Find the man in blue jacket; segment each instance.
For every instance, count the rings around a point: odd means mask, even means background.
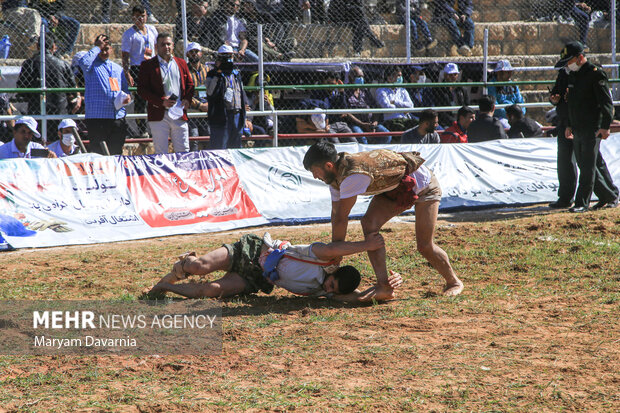
[[[524,99],[517,85],[505,85],[501,86],[489,86],[487,95],[494,96],[497,104],[520,104],[524,103]],[[508,60],[500,60],[496,65],[492,76],[489,82],[506,82],[510,81],[514,69]],[[504,109],[496,109],[495,116],[500,119],[507,119],[506,112]],[[523,108],[523,112],[525,115],[525,108]]]

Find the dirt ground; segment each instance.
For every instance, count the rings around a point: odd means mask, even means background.
[[[224,327],[223,352],[214,356],[0,356],[0,411],[112,411],[145,412],[197,411],[495,411],[499,412],[620,411],[620,208],[577,215],[534,207],[441,214],[435,242],[447,251],[466,288],[457,298],[441,297],[442,279],[415,250],[411,215],[391,221],[382,232],[388,245],[388,267],[401,273],[405,281],[395,300],[382,304],[355,305],[295,296],[278,289],[274,293],[222,300]],[[329,224],[298,227],[270,227],[223,233],[181,236],[108,244],[18,251],[0,254],[0,299],[91,299],[136,298],[170,269],[176,255],[191,249],[202,253],[249,232],[262,235],[265,230],[294,243],[330,240]],[[364,286],[374,282],[365,254],[344,260],[361,268]],[[350,239],[362,239],[359,223],[351,223]]]

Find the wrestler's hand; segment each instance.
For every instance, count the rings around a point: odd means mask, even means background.
[[[383,237],[378,233],[380,232],[373,232],[368,234],[367,234],[365,238],[366,248],[367,251],[371,251],[383,248],[385,245]]]
[[[403,280],[400,274],[391,270],[390,271],[390,277],[388,277],[388,282],[391,288],[394,289],[398,288],[402,285],[403,281]]]

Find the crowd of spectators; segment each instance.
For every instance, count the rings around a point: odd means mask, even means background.
[[[241,147],[243,136],[272,134],[276,120],[273,116],[252,118],[246,115],[247,110],[259,110],[261,95],[256,90],[247,94],[243,86],[257,86],[258,72],[246,79],[236,65],[236,50],[226,42],[218,48],[214,67],[204,64],[203,46],[196,42],[190,43],[185,51],[185,59],[173,57],[174,41],[170,34],[157,32],[146,23],[146,11],[139,5],[133,9],[134,25],[123,34],[122,66],[111,60],[112,46],[107,35],[98,36],[92,49],[77,55],[72,65],[53,55],[56,47],[53,36],[48,37],[46,47],[47,83],[49,87],[74,87],[82,82],[86,90],[84,98],[78,93],[53,93],[49,95],[47,113],[68,114],[83,110],[86,115],[84,128],[77,124],[69,125],[87,134],[90,142],[88,150],[97,153],[121,154],[125,140],[130,132],[125,116],[127,105],[140,99],[147,102],[148,125],[158,153],[168,153],[168,138],[175,152],[203,149],[219,149]],[[525,116],[525,110],[519,104],[524,101],[517,86],[509,84],[513,68],[508,61],[501,61],[494,67],[492,80],[508,84],[489,87],[489,94],[472,101],[468,89],[452,84],[461,80],[462,72],[456,63],[447,63],[432,77],[449,84],[444,87],[420,87],[426,80],[426,68],[419,66],[406,67],[404,71],[398,65],[389,65],[371,80],[393,85],[368,89],[364,69],[353,65],[345,76],[338,72],[327,72],[316,83],[335,86],[316,90],[300,102],[301,108],[317,110],[315,114],[296,117],[295,133],[304,134],[325,134],[332,143],[355,142],[366,144],[407,143],[457,143],[478,142],[495,139],[536,137],[543,135],[541,124]],[[68,155],[75,153],[76,147],[64,122],[58,133],[48,133],[51,153]],[[24,62],[18,85],[22,87],[36,87],[40,81],[38,52]],[[324,114],[324,109],[369,109],[374,108],[397,109],[383,114],[363,113]],[[40,103],[35,94],[23,94],[30,113],[37,113]],[[276,109],[277,102],[268,90],[262,97],[265,109]],[[209,145],[190,144],[189,137],[210,136]],[[448,107],[462,106],[457,112],[431,109],[413,111],[420,107]],[[510,105],[500,112],[494,108],[499,99]],[[6,123],[5,143],[15,136]],[[202,112],[208,116],[188,118],[187,112]],[[137,86],[138,93],[133,97],[129,92],[129,85]],[[404,87],[404,72],[408,82],[417,83],[416,87]],[[48,121],[49,130],[55,130],[58,123]],[[480,105],[477,112],[469,106],[470,102]],[[7,100],[7,112],[14,109]],[[356,87],[344,89],[345,82]],[[381,136],[365,135],[383,131]]]
[[[158,33],[148,0],[131,9],[132,26],[123,33],[121,45],[112,45],[107,35],[98,35],[91,50],[76,53],[70,65],[63,57],[71,51],[75,42],[71,18],[64,19],[62,0],[55,0],[52,9],[45,1],[40,4],[30,3],[43,16],[48,32],[45,46],[46,82],[48,88],[85,87],[86,93],[48,93],[46,105],[46,114],[84,113],[86,120],[69,126],[88,134],[90,152],[121,154],[127,136],[152,137],[158,153],[167,153],[170,138],[175,152],[203,149],[218,149],[242,147],[242,136],[271,135],[279,118],[246,116],[248,110],[258,110],[262,99],[266,110],[278,109],[278,103],[271,92],[246,92],[243,86],[257,86],[258,73],[249,74],[236,67],[237,62],[256,62],[258,47],[257,24],[265,25],[262,48],[270,60],[289,60],[295,56],[296,41],[291,35],[290,2],[275,0],[220,0],[212,11],[208,1],[194,1],[189,4],[188,33],[189,43],[181,58],[174,56],[174,35]],[[316,114],[295,117],[293,130],[279,129],[285,132],[337,135],[326,138],[332,142],[356,142],[364,144],[409,143],[465,143],[496,139],[542,136],[541,125],[525,116],[524,101],[518,86],[510,83],[514,69],[508,60],[500,60],[492,70],[488,95],[472,99],[471,90],[452,84],[465,80],[457,63],[448,63],[432,73],[433,82],[446,83],[446,87],[424,87],[430,67],[388,65],[369,80],[360,66],[353,66],[346,73],[328,72],[316,83],[335,86],[313,92],[299,102],[301,108],[316,109]],[[472,0],[434,1],[432,19],[429,23],[421,17],[419,1],[401,0],[396,5],[400,18],[410,1],[413,47],[417,50],[432,48],[436,43],[429,28],[436,24],[447,27],[460,54],[469,55],[473,42]],[[375,48],[384,46],[370,29],[363,2],[332,0],[327,9],[322,1],[300,1],[294,6],[304,24],[308,24],[306,11],[312,11],[310,21],[317,23],[337,22],[352,27],[354,50],[361,50],[366,37]],[[76,150],[75,142],[62,129],[43,138],[36,129],[31,138],[52,145],[50,153],[70,155]],[[40,51],[24,61],[17,83],[22,88],[40,87]],[[40,102],[38,94],[17,94],[29,114],[39,114]],[[148,122],[138,120],[134,131],[126,119],[127,106],[133,103],[135,113],[148,113]],[[323,113],[324,109],[352,110],[372,108],[392,109],[382,113]],[[3,143],[16,137],[12,123],[4,122],[1,126]],[[15,107],[6,99],[0,99],[0,110],[4,114],[15,114]],[[210,136],[209,145],[191,144],[189,137]],[[367,80],[388,84],[378,88],[367,88]],[[416,108],[439,108],[462,107],[457,111],[427,109],[419,112]],[[48,129],[55,132],[60,122],[48,121]],[[205,116],[188,118],[187,112],[202,112]],[[120,46],[121,56],[112,56],[114,46]],[[495,109],[495,104],[510,105],[505,109]],[[405,82],[419,84],[414,87],[403,87]],[[353,88],[338,87],[346,83],[357,86]],[[128,87],[137,87],[137,93],[131,94]],[[469,104],[480,105],[477,113]],[[214,57],[214,66],[205,65]],[[120,57],[122,66],[113,61]]]

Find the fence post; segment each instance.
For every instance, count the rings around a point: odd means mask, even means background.
[[[46,40],[45,26],[42,22],[39,42],[40,44],[40,69],[41,85],[42,93],[40,94],[41,112],[42,117],[41,122],[41,134],[44,145],[47,143],[47,120],[45,116],[46,114],[46,101],[47,97],[46,90],[46,66],[45,64]]]
[[[406,42],[405,40],[406,48],[406,55],[407,63],[410,64],[411,62],[411,8],[410,1],[406,0],[406,13],[405,30]]]
[[[616,52],[617,44],[616,27],[617,23],[616,18],[616,12],[617,4],[616,0],[611,0],[611,17],[611,49],[612,64],[616,66],[612,70],[612,77],[617,79],[618,75],[617,59]],[[614,83],[613,86],[613,97],[615,98],[617,94],[618,90],[618,84]]]
[[[183,57],[185,60],[185,49],[186,51],[188,45],[187,32],[187,15],[186,0],[181,0],[182,25],[183,45]]]
[[[273,147],[277,147],[278,145],[278,115],[276,112],[274,118],[273,134],[273,138],[272,143]]]
[[[264,110],[264,73],[263,40],[263,25],[259,23],[258,28],[258,55],[259,59],[258,66],[258,79],[260,90],[260,95],[257,97],[259,106],[259,109],[262,113]]]
[[[483,88],[483,94],[486,95],[487,93],[487,89],[486,84],[488,80],[488,36],[489,32],[488,28],[484,28],[483,45],[483,79],[482,79],[485,84]]]

